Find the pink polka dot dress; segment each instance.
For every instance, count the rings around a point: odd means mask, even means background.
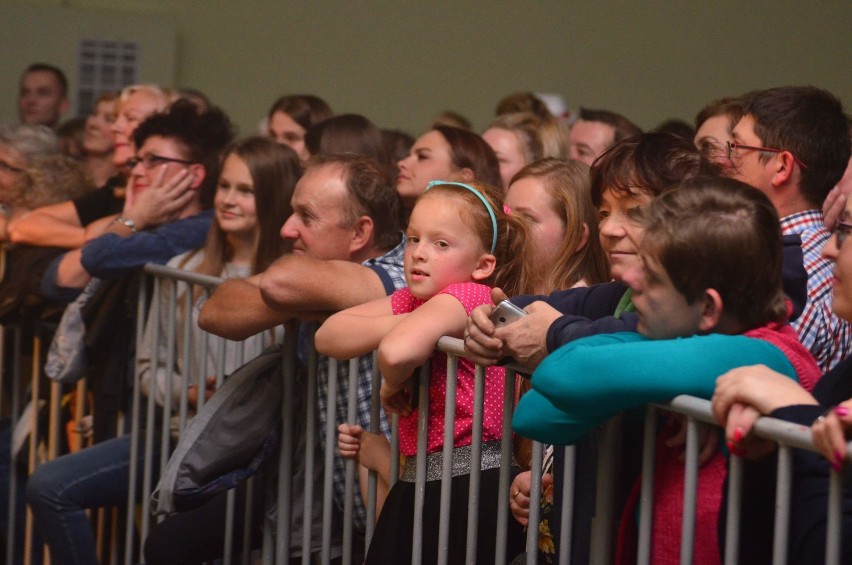
[[[447,354],[437,351],[431,356],[431,375],[429,393],[429,411],[427,441],[427,452],[432,453],[443,449],[445,400],[447,384]],[[470,360],[460,357],[458,361],[458,376],[455,412],[454,447],[461,447],[472,444],[473,407],[474,401],[474,365]],[[500,440],[502,427],[502,405],[505,382],[505,370],[501,367],[488,367],[486,371],[485,400],[483,422],[483,441]],[[439,294],[448,294],[459,300],[468,315],[476,307],[483,304],[491,304],[490,287],[473,282],[450,285]],[[408,417],[400,417],[399,426],[400,451],[407,456],[415,455],[417,444],[417,409]],[[393,314],[409,313],[426,302],[411,295],[408,287],[394,292],[391,298]]]

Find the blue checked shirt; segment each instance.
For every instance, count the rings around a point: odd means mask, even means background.
[[[821,256],[821,252],[831,236],[825,227],[822,212],[818,210],[807,210],[782,218],[780,222],[783,235],[797,234],[801,237],[805,271],[808,277],[807,286],[807,301],[803,313],[792,324],[802,344],[812,353],[824,373],[832,368],[848,354],[852,345],[852,331],[849,323],[836,316],[832,310],[832,298],[831,294],[833,263]]]
[[[401,243],[386,254],[366,261],[362,264],[376,272],[382,281],[385,291],[389,295],[395,290],[407,286],[404,275],[403,262],[405,246],[404,235]],[[359,358],[358,386],[356,410],[357,416],[356,423],[368,431],[370,427],[372,366],[372,354]],[[318,391],[317,404],[320,428],[320,436],[324,442],[325,427],[327,422],[328,360],[327,356],[319,356],[317,385]],[[347,415],[348,399],[348,362],[339,362],[337,374],[338,384],[335,411],[336,425],[350,420]],[[345,473],[344,463],[335,449],[334,466],[334,500],[342,510],[344,503]],[[354,515],[356,528],[364,530],[366,522],[366,510],[363,505],[356,471]],[[390,427],[382,409],[380,426],[383,433],[390,438]]]

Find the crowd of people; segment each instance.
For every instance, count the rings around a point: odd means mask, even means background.
[[[298,415],[316,414],[317,429],[338,428],[337,451],[332,463],[335,516],[331,558],[340,560],[346,460],[356,461],[353,525],[357,532],[376,521],[370,544],[355,551],[367,563],[406,563],[412,551],[418,435],[418,381],[427,378],[425,524],[438,524],[443,466],[452,465],[449,563],[464,562],[472,443],[482,439],[476,561],[495,561],[506,362],[526,368],[515,380],[510,528],[501,534],[509,559],[523,554],[530,505],[541,505],[539,562],[557,562],[562,493],[573,492],[571,562],[589,562],[599,427],[618,413],[635,420],[638,408],[686,394],[710,400],[721,430],[705,433],[699,477],[694,563],[721,564],[726,475],[731,455],[746,458],[744,514],[739,553],[751,563],[772,561],[775,447],[753,434],[754,422],[764,414],[812,427],[817,453],[796,450],[789,546],[791,563],[823,562],[829,476],[847,467],[846,434],[852,427],[852,248],[843,244],[852,227],[852,122],[835,95],[815,87],[776,87],[717,99],[698,111],[694,125],[669,121],[646,133],[618,112],[588,108],[557,117],[533,93],[515,93],[500,100],[493,122],[479,135],[461,115],[445,111],[416,138],[397,130],[383,130],[360,114],[338,114],[318,95],[284,95],[272,103],[260,132],[238,138],[226,113],[196,91],[141,84],[101,95],[76,140],[60,122],[68,108],[67,81],[59,68],[35,63],[20,78],[19,124],[0,126],[0,241],[4,244],[0,323],[23,330],[25,344],[48,323],[58,323],[54,339],[67,339],[75,316],[84,322],[85,375],[92,399],[92,445],[54,458],[18,480],[16,515],[29,506],[37,534],[56,564],[96,564],[98,552],[88,509],[126,505],[132,467],[144,457],[120,431],[133,383],[168,412],[184,397],[192,414],[216,394],[217,380],[204,370],[222,357],[227,375],[293,331],[299,344],[298,390],[303,391],[309,324],[319,322],[316,406]],[[167,517],[145,539],[146,563],[200,563],[215,560],[224,552],[226,498],[219,494],[197,508]],[[679,562],[684,480],[682,419],[668,417],[657,436],[651,561],[659,564]],[[140,269],[149,262],[224,279],[208,298],[192,286],[158,295],[152,313],[177,304],[193,331],[172,356],[162,319],[136,320]],[[619,561],[635,561],[639,469],[637,426],[624,426],[616,501],[622,516],[617,549]],[[447,402],[447,355],[435,349],[442,335],[461,339],[464,347],[451,404]],[[546,443],[542,499],[531,500],[531,440]],[[294,534],[290,558],[322,551],[321,515],[315,513],[309,548]],[[12,428],[6,420],[0,428],[0,480],[9,485]],[[390,415],[399,414],[400,481],[391,481]],[[474,425],[475,364],[486,366],[482,427]],[[843,557],[852,560],[852,493],[844,496]],[[524,310],[522,317],[506,325],[494,324],[493,313],[503,299]],[[437,562],[438,527],[423,531],[422,560]],[[577,445],[575,484],[562,485],[566,445]],[[379,421],[372,421],[374,353],[382,376]],[[315,466],[293,458],[294,473],[323,474],[320,438]],[[378,476],[376,515],[366,515],[369,472]],[[354,378],[340,362],[337,375],[329,373],[330,359],[358,359]],[[356,385],[356,419],[350,418],[346,381]],[[254,516],[262,523],[263,495],[255,492]],[[444,438],[452,438],[453,461],[444,461]],[[263,541],[257,528],[244,540],[258,548]],[[446,410],[454,412],[454,430],[443,429]],[[430,360],[428,376],[417,370]]]

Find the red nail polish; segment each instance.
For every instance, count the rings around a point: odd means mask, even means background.
[[[838,461],[830,461],[830,464],[833,470],[838,473],[842,471],[842,466],[840,462]]]
[[[734,453],[735,449],[735,447],[733,441],[729,440],[727,442],[727,446],[728,450],[730,453]]]
[[[742,439],[743,437],[743,433],[741,428],[736,428],[733,435],[733,439],[735,443],[739,443]]]
[[[835,414],[836,414],[840,417],[844,417],[848,415],[849,414],[849,410],[845,407],[841,406],[837,406],[834,410]]]
[[[838,466],[838,467],[842,467],[844,458],[840,451],[835,451],[834,454],[834,459]]]

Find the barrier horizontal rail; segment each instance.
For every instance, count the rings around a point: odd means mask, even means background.
[[[293,479],[291,472],[292,460],[282,456],[278,461],[279,467],[275,491],[279,508],[279,518],[288,517],[277,522],[265,521],[264,528],[265,547],[259,554],[262,563],[286,563],[290,561],[291,536],[300,535],[302,544],[309,548],[312,531],[311,517],[315,511],[313,504],[315,499],[319,501],[319,493],[313,493],[309,479],[310,469],[306,470],[305,483],[290,486]],[[769,418],[761,418],[755,423],[754,432],[757,436],[775,441],[784,446],[815,451],[811,440],[809,428],[803,426]],[[683,395],[669,402],[654,405],[647,420],[651,422],[657,418],[653,415],[658,411],[674,412],[685,416],[691,421],[715,425],[708,401]],[[593,525],[591,553],[595,562],[607,563],[612,561],[614,530],[618,516],[611,513],[607,519]],[[511,434],[507,433],[509,427],[504,427],[503,440],[501,446],[501,471],[505,470],[506,475],[501,477],[500,512],[505,514],[498,519],[499,527],[505,527],[506,520],[513,520],[508,516],[509,470],[512,464],[511,447]],[[211,287],[221,282],[220,278],[157,266],[150,265],[145,267],[145,272],[153,276],[168,278],[192,285]],[[560,563],[569,563],[571,544],[580,541],[572,538],[573,509],[570,503],[560,509],[562,529],[553,535],[559,540],[560,554]],[[835,473],[832,477],[833,493],[830,533],[827,542],[830,547],[828,563],[838,563],[839,537],[837,503],[842,493],[835,483],[839,484],[840,475]],[[293,530],[294,524],[289,524],[289,515],[291,489],[303,489],[305,496],[304,519],[299,530]],[[536,563],[538,551],[539,517],[537,512],[531,512],[527,536],[527,563]],[[448,369],[453,370],[454,358],[464,356],[463,341],[454,338],[444,337],[439,340],[437,348],[449,355]],[[563,501],[571,501],[574,493],[573,466],[574,451],[569,451],[564,469],[565,473],[560,481],[567,488],[562,494]],[[336,437],[334,431],[339,422],[335,422],[322,431],[318,426],[310,428],[306,442],[319,440],[319,434],[324,434],[326,449],[330,445],[336,450]],[[535,455],[532,491],[533,496],[541,492],[540,463],[542,446],[537,443],[534,448]],[[290,360],[282,359],[282,369],[285,373],[285,380],[293,378],[293,367],[286,364],[295,360],[298,344],[294,334],[290,332]],[[138,538],[136,517],[131,509],[127,515],[129,537],[125,544],[125,549],[134,546],[138,547]],[[689,465],[697,465],[697,436],[691,423],[686,448]],[[725,563],[736,563],[736,535],[727,535],[728,544],[725,550]],[[365,546],[369,543],[372,525],[371,520],[366,533],[352,531],[351,523],[347,526],[344,547],[348,547],[352,542],[351,538],[366,535]],[[321,454],[315,461],[312,453],[305,452],[311,466],[315,463],[322,468],[323,482],[327,483],[330,471]],[[291,449],[293,441],[293,421],[282,425],[283,443],[286,449]],[[326,535],[321,550],[321,562],[328,562],[337,556],[329,545],[333,543]],[[734,456],[731,461],[732,491],[737,489],[737,469],[740,465],[739,458]],[[614,446],[607,443],[607,434],[601,434],[603,438],[599,454],[605,458],[615,450]],[[607,497],[607,479],[598,478],[598,501],[605,501]],[[467,562],[476,561],[476,552],[472,546],[476,539],[468,537]],[[375,504],[375,476],[373,475],[368,496],[368,509]],[[322,508],[323,522],[328,523],[326,517],[330,507],[327,489]],[[508,365],[507,385],[516,371],[523,372],[523,367]],[[312,422],[316,419],[312,399],[308,399],[309,411],[306,419]],[[344,562],[354,562],[355,556],[351,548],[343,551]],[[514,556],[502,554],[498,551],[497,563],[505,563]],[[395,478],[398,463],[391,459],[391,482]],[[511,395],[506,395],[506,414],[511,415]],[[125,553],[125,562],[136,562],[138,555]],[[776,561],[783,559],[784,548],[778,546],[776,550]],[[316,371],[316,356],[309,356],[308,361],[314,367],[307,372]],[[640,547],[650,547],[650,537],[640,539]],[[302,552],[302,561],[307,564],[311,559],[309,552]],[[354,480],[354,465],[348,465],[349,480]],[[685,506],[694,505],[694,494],[685,501]],[[650,506],[643,504],[641,510],[643,514],[650,511]],[[347,497],[354,496],[354,489],[347,488]],[[472,498],[470,507],[475,508],[479,501]],[[442,506],[442,516],[448,516],[446,506]],[[454,420],[448,417],[445,423],[449,427]],[[688,525],[683,535],[688,536],[690,531]],[[414,555],[412,561],[416,563],[420,555]],[[651,499],[646,492],[642,501]],[[374,387],[378,386],[379,380],[374,378]],[[241,556],[243,560],[247,559],[245,550]],[[852,454],[852,441],[847,452]],[[178,335],[178,328],[174,327],[174,336]],[[729,519],[729,527],[737,522]],[[442,539],[446,539],[446,533],[442,533]],[[168,315],[175,316],[173,309]],[[785,527],[783,522],[776,527]],[[468,526],[476,525],[474,520]],[[182,397],[181,406],[186,401]],[[425,467],[420,476],[425,475]],[[689,513],[688,507],[683,516]],[[606,466],[598,464],[599,469]],[[287,527],[282,532],[282,525]],[[285,400],[289,393],[285,392]]]

